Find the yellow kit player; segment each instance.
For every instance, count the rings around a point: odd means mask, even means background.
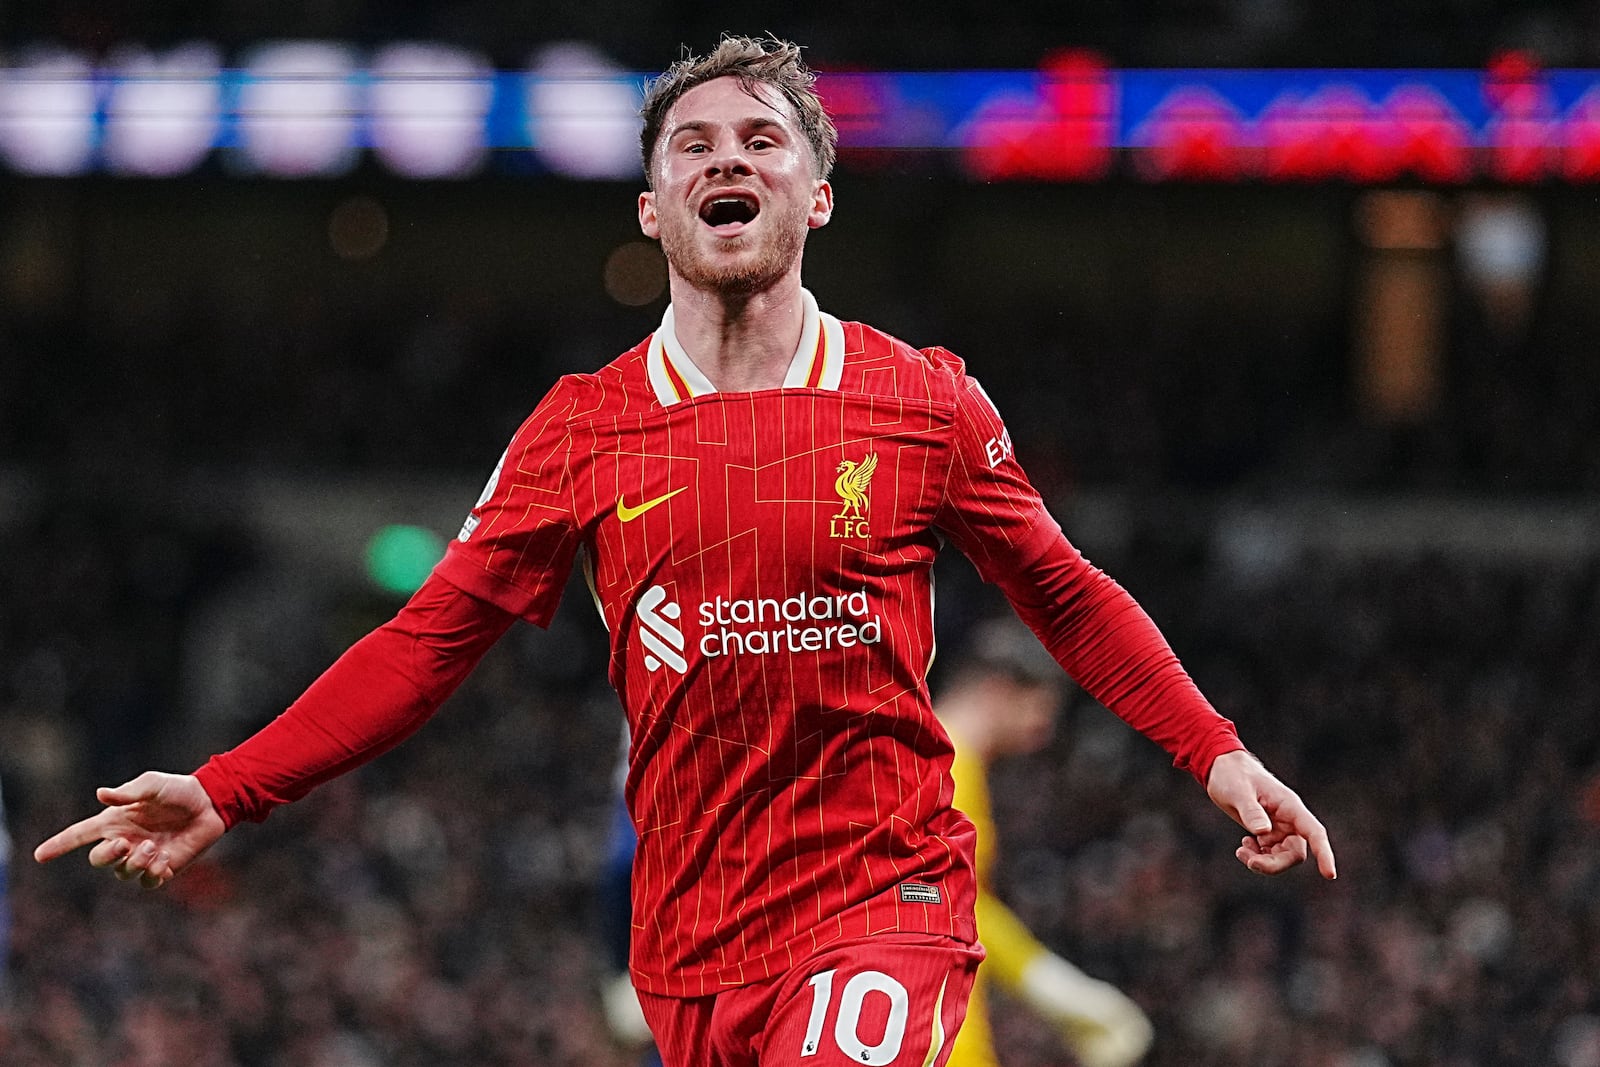
[[[988,957],[980,968],[964,1024],[956,1040],[949,1067],[998,1067],[987,1012],[988,989],[997,983],[1055,1026],[1083,1067],[1129,1067],[1141,1060],[1152,1042],[1152,1025],[1138,1005],[1111,984],[1092,978],[1045,947],[993,893],[992,878],[998,851],[987,780],[988,765],[996,758],[1039,750],[1050,740],[1063,698],[1066,679],[1058,664],[1025,627],[1008,619],[979,626],[937,701],[935,710],[954,740],[955,805],[977,826],[977,927]]]

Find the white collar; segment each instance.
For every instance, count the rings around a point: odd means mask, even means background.
[[[783,382],[783,388],[812,388],[838,390],[844,359],[843,325],[834,317],[821,311],[809,290],[802,289],[803,323],[800,341]],[[715,387],[684,350],[675,333],[673,309],[668,305],[660,326],[651,337],[647,354],[647,368],[650,381],[659,402],[664,406],[715,392]]]

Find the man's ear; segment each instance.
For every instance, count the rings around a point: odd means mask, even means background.
[[[810,228],[820,228],[829,222],[833,209],[833,196],[830,182],[824,180],[818,180],[814,192],[813,204],[807,220]]]
[[[640,227],[645,236],[654,239],[659,239],[660,233],[654,200],[655,195],[653,191],[648,190],[640,193],[638,202],[639,222]]]

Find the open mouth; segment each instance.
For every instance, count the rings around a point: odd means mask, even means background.
[[[717,230],[731,230],[739,228],[755,219],[760,211],[759,205],[752,199],[740,196],[716,196],[708,200],[700,209],[700,217],[707,225]]]

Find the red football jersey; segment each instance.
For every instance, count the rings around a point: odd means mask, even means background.
[[[521,428],[438,572],[445,580],[538,624],[549,622],[572,561],[580,552],[611,641],[610,675],[626,711],[632,739],[626,797],[641,836],[635,866],[633,968],[640,987],[662,995],[697,996],[767,977],[835,938],[887,931],[921,931],[973,941],[972,824],[952,808],[951,743],[932,712],[925,677],[934,651],[931,570],[943,534],[989,574],[1023,566],[1061,534],[1015,461],[1000,417],[957,358],[941,350],[918,351],[872,328],[823,315],[806,293],[805,332],[783,388],[719,394],[676,342],[670,308],[656,334],[596,374],[564,377]]]

